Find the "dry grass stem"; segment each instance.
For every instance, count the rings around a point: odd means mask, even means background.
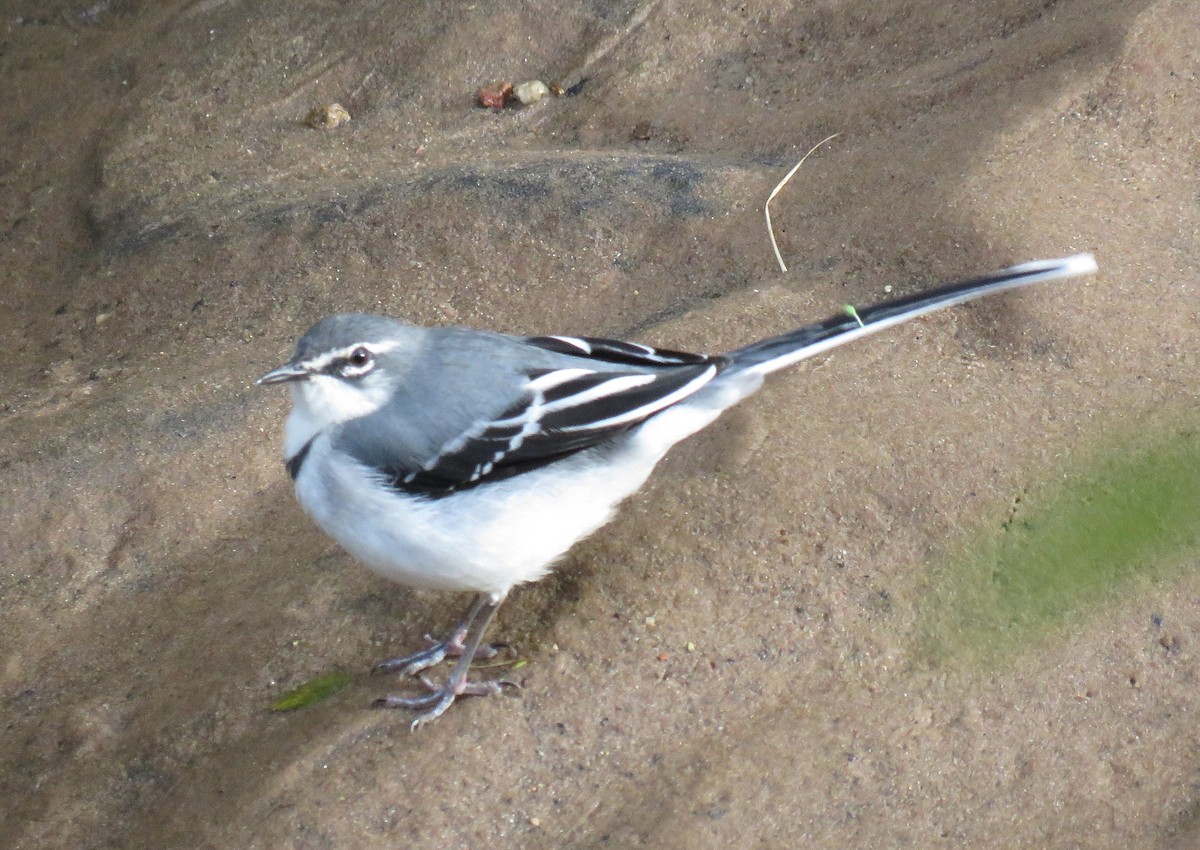
[[[770,203],[794,175],[810,155],[823,145],[837,137],[840,133],[834,133],[816,144],[807,152],[774,188],[770,194],[764,206],[767,227],[773,250],[781,271],[787,273],[787,267],[780,252],[773,229],[770,210]]]

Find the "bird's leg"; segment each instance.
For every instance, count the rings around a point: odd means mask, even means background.
[[[426,635],[431,644],[425,649],[406,656],[381,661],[372,667],[372,672],[395,672],[405,675],[414,675],[439,663],[447,657],[460,657],[463,652],[469,628],[483,606],[488,603],[490,595],[481,593],[476,596],[462,621],[457,625],[446,640],[438,642]],[[484,645],[477,653],[479,657],[490,658],[496,655],[497,651],[496,647]]]
[[[397,695],[388,695],[376,701],[375,705],[379,707],[426,710],[412,722],[413,730],[443,714],[458,696],[469,695],[483,696],[499,693],[504,683],[497,681],[474,682],[468,680],[470,666],[481,645],[483,636],[504,598],[481,593],[472,607],[474,616],[470,618],[461,654],[445,684],[439,687],[423,677],[421,681],[431,690],[429,694],[418,697],[405,697]]]

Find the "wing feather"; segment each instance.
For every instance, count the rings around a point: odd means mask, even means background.
[[[718,362],[722,358],[663,349],[657,349],[645,345],[617,340],[589,337],[542,336],[524,338],[525,343],[549,351],[621,365],[654,367],[677,365],[694,365],[704,363]]]
[[[531,372],[519,399],[496,417],[480,420],[446,445],[418,469],[391,473],[391,484],[399,489],[436,496],[519,474],[595,445],[630,428],[698,391],[718,373],[718,362],[706,358],[698,363],[661,367],[654,372],[592,371],[576,367]]]

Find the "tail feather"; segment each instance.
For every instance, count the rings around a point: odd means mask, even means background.
[[[856,310],[849,307],[843,312],[779,336],[766,339],[730,353],[730,371],[753,371],[765,375],[840,345],[936,310],[966,302],[991,294],[1038,282],[1091,274],[1098,270],[1092,254],[1078,254],[1060,259],[1031,262],[1011,267],[974,279],[955,283],[926,292],[900,298]]]

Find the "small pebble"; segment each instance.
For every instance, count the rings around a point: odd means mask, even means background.
[[[511,82],[498,80],[490,83],[480,88],[477,94],[478,101],[481,106],[498,110],[503,109],[507,101],[513,95],[513,87]]]
[[[315,129],[333,129],[350,121],[351,117],[348,111],[339,103],[331,103],[316,107],[310,111],[304,119],[304,123],[308,126]]]
[[[513,90],[516,98],[522,105],[529,105],[538,102],[544,98],[550,93],[550,89],[546,84],[539,80],[534,80],[519,84]]]

